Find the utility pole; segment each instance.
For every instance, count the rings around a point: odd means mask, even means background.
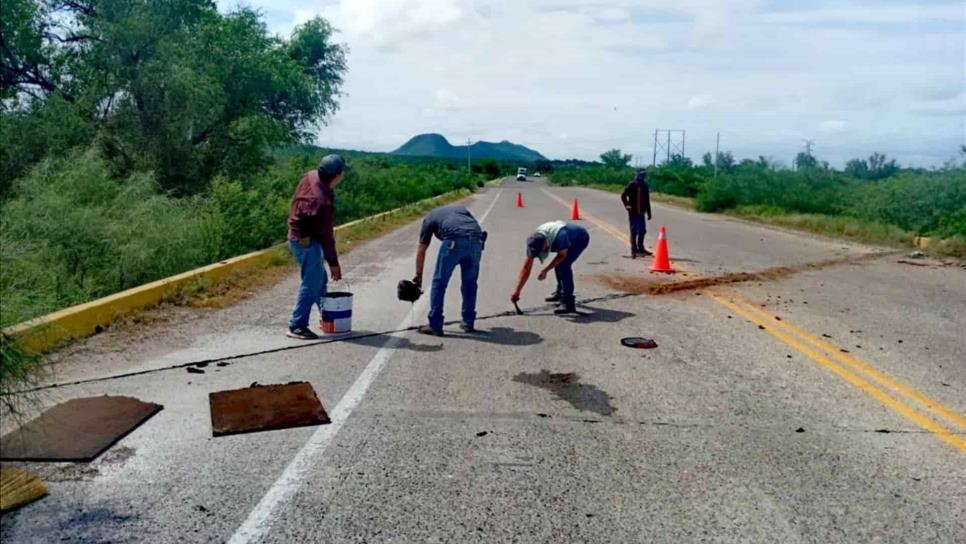
[[[714,159],[714,181],[716,181],[718,169],[718,165],[720,154],[719,150],[720,146],[720,130],[716,137],[716,148]]]
[[[806,153],[808,156],[812,156],[812,146],[814,145],[814,141],[812,140],[807,139],[803,139],[803,141],[805,145]]]
[[[656,165],[657,143],[658,129],[655,129],[654,138],[653,153],[652,162],[652,166]]]

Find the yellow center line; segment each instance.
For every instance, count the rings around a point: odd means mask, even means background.
[[[922,428],[937,435],[941,439],[952,445],[966,454],[966,440],[958,436],[951,431],[901,402],[893,398],[870,383],[821,354],[799,342],[786,334],[772,327],[773,323],[755,315],[718,294],[712,293],[712,298],[741,316],[763,327],[771,334],[824,366],[840,377],[859,388],[877,400],[901,414]]]
[[[833,346],[787,322],[774,320],[774,316],[769,316],[738,296],[732,296],[733,300],[729,300],[716,293],[711,293],[712,299],[745,318],[765,328],[771,335],[822,365],[837,375],[926,430],[966,454],[966,440],[904,403],[894,398],[868,381],[799,341],[793,334],[840,359],[844,363],[882,385],[907,398],[915,401],[933,413],[961,426],[966,422],[965,418],[953,410],[947,408],[918,391],[894,379],[861,360],[843,353]],[[583,218],[623,243],[628,243],[630,238],[612,226],[590,214],[583,214]],[[565,207],[570,207],[567,202],[543,188],[545,194]]]
[[[740,297],[732,296],[732,301],[742,306],[747,310],[760,316],[770,321],[770,326],[776,326],[821,350],[840,362],[863,374],[868,378],[890,389],[909,400],[916,402],[931,412],[966,430],[966,418],[954,410],[946,407],[912,387],[903,383],[876,369],[868,363],[849,354],[841,352],[839,348],[830,344],[790,323],[784,320],[779,321],[772,315]]]

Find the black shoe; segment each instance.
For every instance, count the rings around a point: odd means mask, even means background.
[[[422,325],[417,330],[418,333],[428,335],[440,337],[444,336],[443,330],[439,329],[440,330],[434,329],[428,325]]]
[[[553,311],[555,315],[573,314],[577,314],[578,312],[574,303],[565,303],[559,308]]]
[[[296,328],[289,327],[286,336],[297,339],[304,340],[315,340],[319,339],[319,336],[307,327],[294,327]]]
[[[640,253],[641,255],[645,256],[649,256],[653,255],[653,253],[645,249],[642,249]]]
[[[460,324],[460,329],[465,332],[468,333],[476,333],[477,329],[473,326],[469,325],[464,322]]]
[[[560,301],[560,297],[559,293],[553,293],[552,295],[546,298],[545,299],[546,302],[558,302]]]

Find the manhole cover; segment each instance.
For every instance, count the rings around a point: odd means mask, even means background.
[[[659,347],[653,339],[642,337],[627,337],[622,339],[621,340],[621,344],[626,347],[638,349],[651,349]]]

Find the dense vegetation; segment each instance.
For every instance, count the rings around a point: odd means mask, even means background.
[[[339,90],[347,68],[345,47],[333,42],[334,31],[324,19],[313,19],[296,28],[287,40],[270,35],[258,13],[244,7],[222,15],[209,0],[4,0],[0,5],[0,260],[0,322],[3,326],[222,259],[283,242],[289,202],[295,183],[326,151],[307,145],[338,106]],[[500,164],[481,164],[470,174],[463,165],[349,153],[350,172],[337,191],[337,221],[343,222],[459,188],[472,188]]]
[[[216,176],[205,193],[188,197],[175,197],[159,192],[157,180],[149,173],[135,173],[121,179],[113,176],[108,162],[92,150],[81,150],[60,158],[49,158],[14,183],[13,196],[3,203],[0,218],[0,324],[6,325],[222,259],[269,246],[285,240],[287,211],[294,186],[304,172],[316,166],[322,151],[279,158],[277,164],[245,178]],[[473,188],[485,177],[445,163],[410,164],[397,163],[387,156],[349,155],[351,169],[337,191],[337,222],[345,222],[460,188]]]
[[[966,236],[966,164],[949,164],[937,170],[901,169],[881,155],[875,154],[868,160],[856,159],[849,162],[845,171],[836,171],[807,154],[797,157],[795,171],[780,167],[763,158],[735,162],[730,153],[720,153],[717,162],[717,177],[711,155],[707,153],[702,164],[695,165],[689,159],[677,156],[655,167],[648,168],[648,178],[652,191],[693,198],[699,210],[711,212],[732,211],[770,215],[797,213],[844,217],[890,226],[911,234],[944,237]],[[550,180],[556,184],[622,185],[634,178],[634,169],[627,166],[628,157],[612,150],[601,157],[608,166],[569,168],[557,167]]]

